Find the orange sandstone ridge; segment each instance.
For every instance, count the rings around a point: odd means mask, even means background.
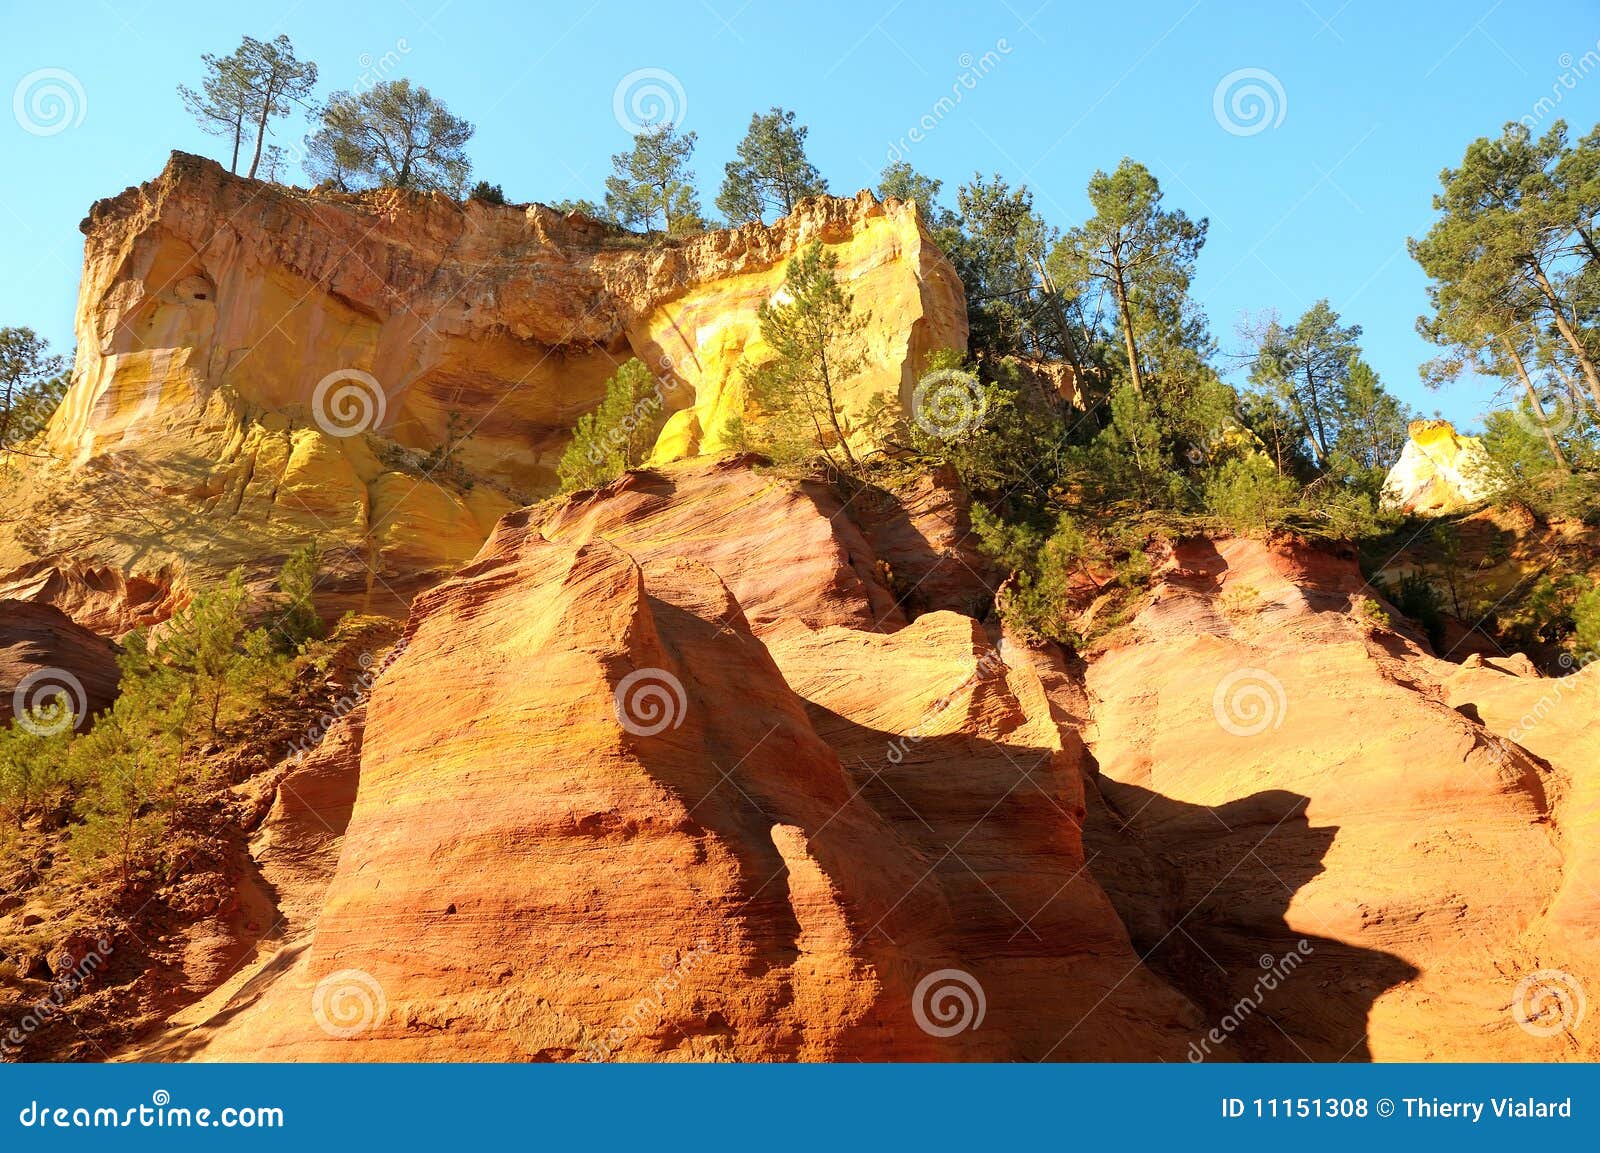
[[[417,600],[402,649],[365,704],[288,778],[257,841],[289,926],[231,980],[178,1015],[136,1056],[206,1060],[1593,1059],[1600,1041],[1591,1017],[1551,1019],[1551,988],[1595,987],[1596,746],[1586,727],[1600,693],[1594,670],[1551,682],[1516,664],[1445,664],[1363,611],[1354,561],[1292,543],[1190,542],[1176,547],[1132,623],[1089,664],[1010,638],[962,610],[989,578],[939,541],[950,521],[929,513],[891,525],[826,490],[764,475],[736,457],[633,473],[606,489],[505,518],[471,565]],[[944,590],[914,609],[889,589],[872,557],[893,548],[902,582]]]
[[[87,600],[125,632],[143,616],[139,603],[106,604],[107,583],[149,586],[155,599],[243,564],[251,581],[265,582],[275,561],[315,536],[333,568],[318,593],[329,613],[351,608],[403,616],[410,598],[473,556],[500,515],[554,488],[555,467],[576,420],[595,406],[617,365],[638,356],[661,381],[665,422],[654,454],[659,462],[723,449],[728,422],[743,412],[743,368],[765,357],[756,311],[779,290],[788,259],[814,239],[829,247],[868,322],[863,371],[840,386],[846,417],[861,417],[880,400],[909,404],[919,367],[930,350],[966,347],[965,300],[953,267],[929,240],[913,204],[815,197],[772,226],[754,225],[650,245],[577,215],[406,192],[312,193],[233,176],[211,161],[175,152],[159,178],[95,205],[88,216],[73,385],[37,449],[53,459],[19,458],[25,477],[10,495],[18,513],[0,525],[0,596],[20,582],[69,611]],[[447,468],[426,455],[455,439]]]

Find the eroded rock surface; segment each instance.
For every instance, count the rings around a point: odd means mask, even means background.
[[[1291,542],[1189,541],[1175,546],[1129,624],[1087,662],[1003,636],[991,621],[896,595],[846,496],[726,459],[670,465],[504,520],[473,564],[417,601],[403,650],[368,702],[347,832],[311,838],[312,859],[336,862],[323,899],[296,905],[308,931],[264,958],[145,1055],[241,1059],[1563,1059],[1595,1055],[1593,1020],[1561,1015],[1563,980],[1594,987],[1594,757],[1581,730],[1593,706],[1593,671],[1562,681],[1540,680],[1526,662],[1448,664],[1384,623],[1350,556]],[[957,557],[944,545],[907,550],[899,578],[926,587]],[[292,862],[294,806],[280,801],[270,856]],[[327,752],[342,807],[354,745]]]

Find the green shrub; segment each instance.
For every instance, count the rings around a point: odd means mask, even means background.
[[[1211,475],[1205,486],[1206,508],[1235,531],[1247,535],[1265,534],[1283,525],[1297,493],[1297,486],[1291,478],[1280,475],[1268,457],[1256,454],[1227,461]]]
[[[500,185],[481,180],[474,185],[469,194],[468,199],[496,205],[506,205],[507,201]]]
[[[1574,625],[1573,644],[1579,660],[1590,660],[1600,656],[1600,586],[1596,586],[1579,596],[1573,604],[1572,615]]]

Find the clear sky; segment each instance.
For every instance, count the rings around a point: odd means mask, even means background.
[[[1347,320],[1364,326],[1367,354],[1386,382],[1415,406],[1472,425],[1486,406],[1486,389],[1427,392],[1416,369],[1430,351],[1413,333],[1426,283],[1404,248],[1428,226],[1439,170],[1459,161],[1467,142],[1515,118],[1566,119],[1576,135],[1600,121],[1600,5],[1593,0],[1405,2],[1398,0],[1151,0],[1127,5],[1007,0],[998,3],[706,0],[621,4],[572,0],[558,5],[409,0],[381,4],[296,0],[193,4],[161,0],[6,1],[0,44],[0,85],[12,98],[11,116],[0,116],[0,325],[29,325],[69,349],[82,239],[76,228],[92,201],[157,175],[172,148],[227,158],[221,142],[200,132],[183,111],[174,86],[199,80],[201,52],[231,52],[242,35],[290,35],[300,55],[321,65],[320,96],[381,72],[422,83],[478,127],[470,148],[477,175],[502,185],[511,200],[599,199],[610,156],[630,143],[617,115],[618,84],[643,69],[657,70],[682,127],[700,134],[696,163],[706,208],[751,112],[780,103],[810,126],[809,151],[837,194],[873,185],[892,146],[952,191],[976,169],[1028,182],[1049,222],[1065,228],[1085,216],[1084,183],[1128,154],[1152,168],[1171,202],[1212,221],[1195,289],[1227,351],[1243,314],[1273,307],[1289,319],[1324,295]],[[67,95],[66,114],[28,101],[52,83]],[[276,128],[286,146],[305,130],[291,121]]]

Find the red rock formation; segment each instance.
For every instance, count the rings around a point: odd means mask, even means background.
[[[669,467],[561,505],[539,526],[529,512],[506,519],[474,565],[416,602],[404,653],[380,682],[367,712],[359,795],[310,948],[270,966],[271,985],[186,1033],[187,1050],[211,1060],[253,1055],[279,1059],[836,1059],[1178,1057],[1198,1018],[1187,1002],[1141,968],[1111,907],[1088,875],[1076,823],[1084,811],[1077,767],[1028,660],[1000,654],[970,618],[939,610],[908,624],[873,579],[864,539],[833,498],[726,463]],[[981,1024],[941,1035],[949,979],[983,999]]]
[[[1495,733],[1461,700],[1478,699],[1508,716],[1542,684],[1495,672],[1462,682],[1456,670],[1356,609],[1363,587],[1354,564],[1302,546],[1190,541],[1176,549],[1170,567],[1120,643],[1087,666],[1093,720],[1089,732],[1104,808],[1091,823],[1090,845],[1105,863],[1100,875],[1155,969],[1219,1017],[1250,992],[1264,967],[1304,945],[1308,952],[1258,1016],[1224,1046],[1236,1055],[1285,1059],[1542,1060],[1597,1054],[1600,1038],[1591,1019],[1555,1042],[1520,1027],[1514,1008],[1523,978],[1556,968],[1594,986],[1594,945],[1549,933],[1547,919],[1585,923],[1583,872],[1593,857],[1594,822],[1557,797],[1593,793],[1597,760],[1579,755],[1548,764]],[[1569,691],[1590,700],[1593,684]]]
[[[115,700],[119,675],[115,648],[109,641],[81,626],[52,605],[0,599],[0,725],[10,721],[19,708],[51,710],[44,722],[49,728],[86,727],[92,717]]]

